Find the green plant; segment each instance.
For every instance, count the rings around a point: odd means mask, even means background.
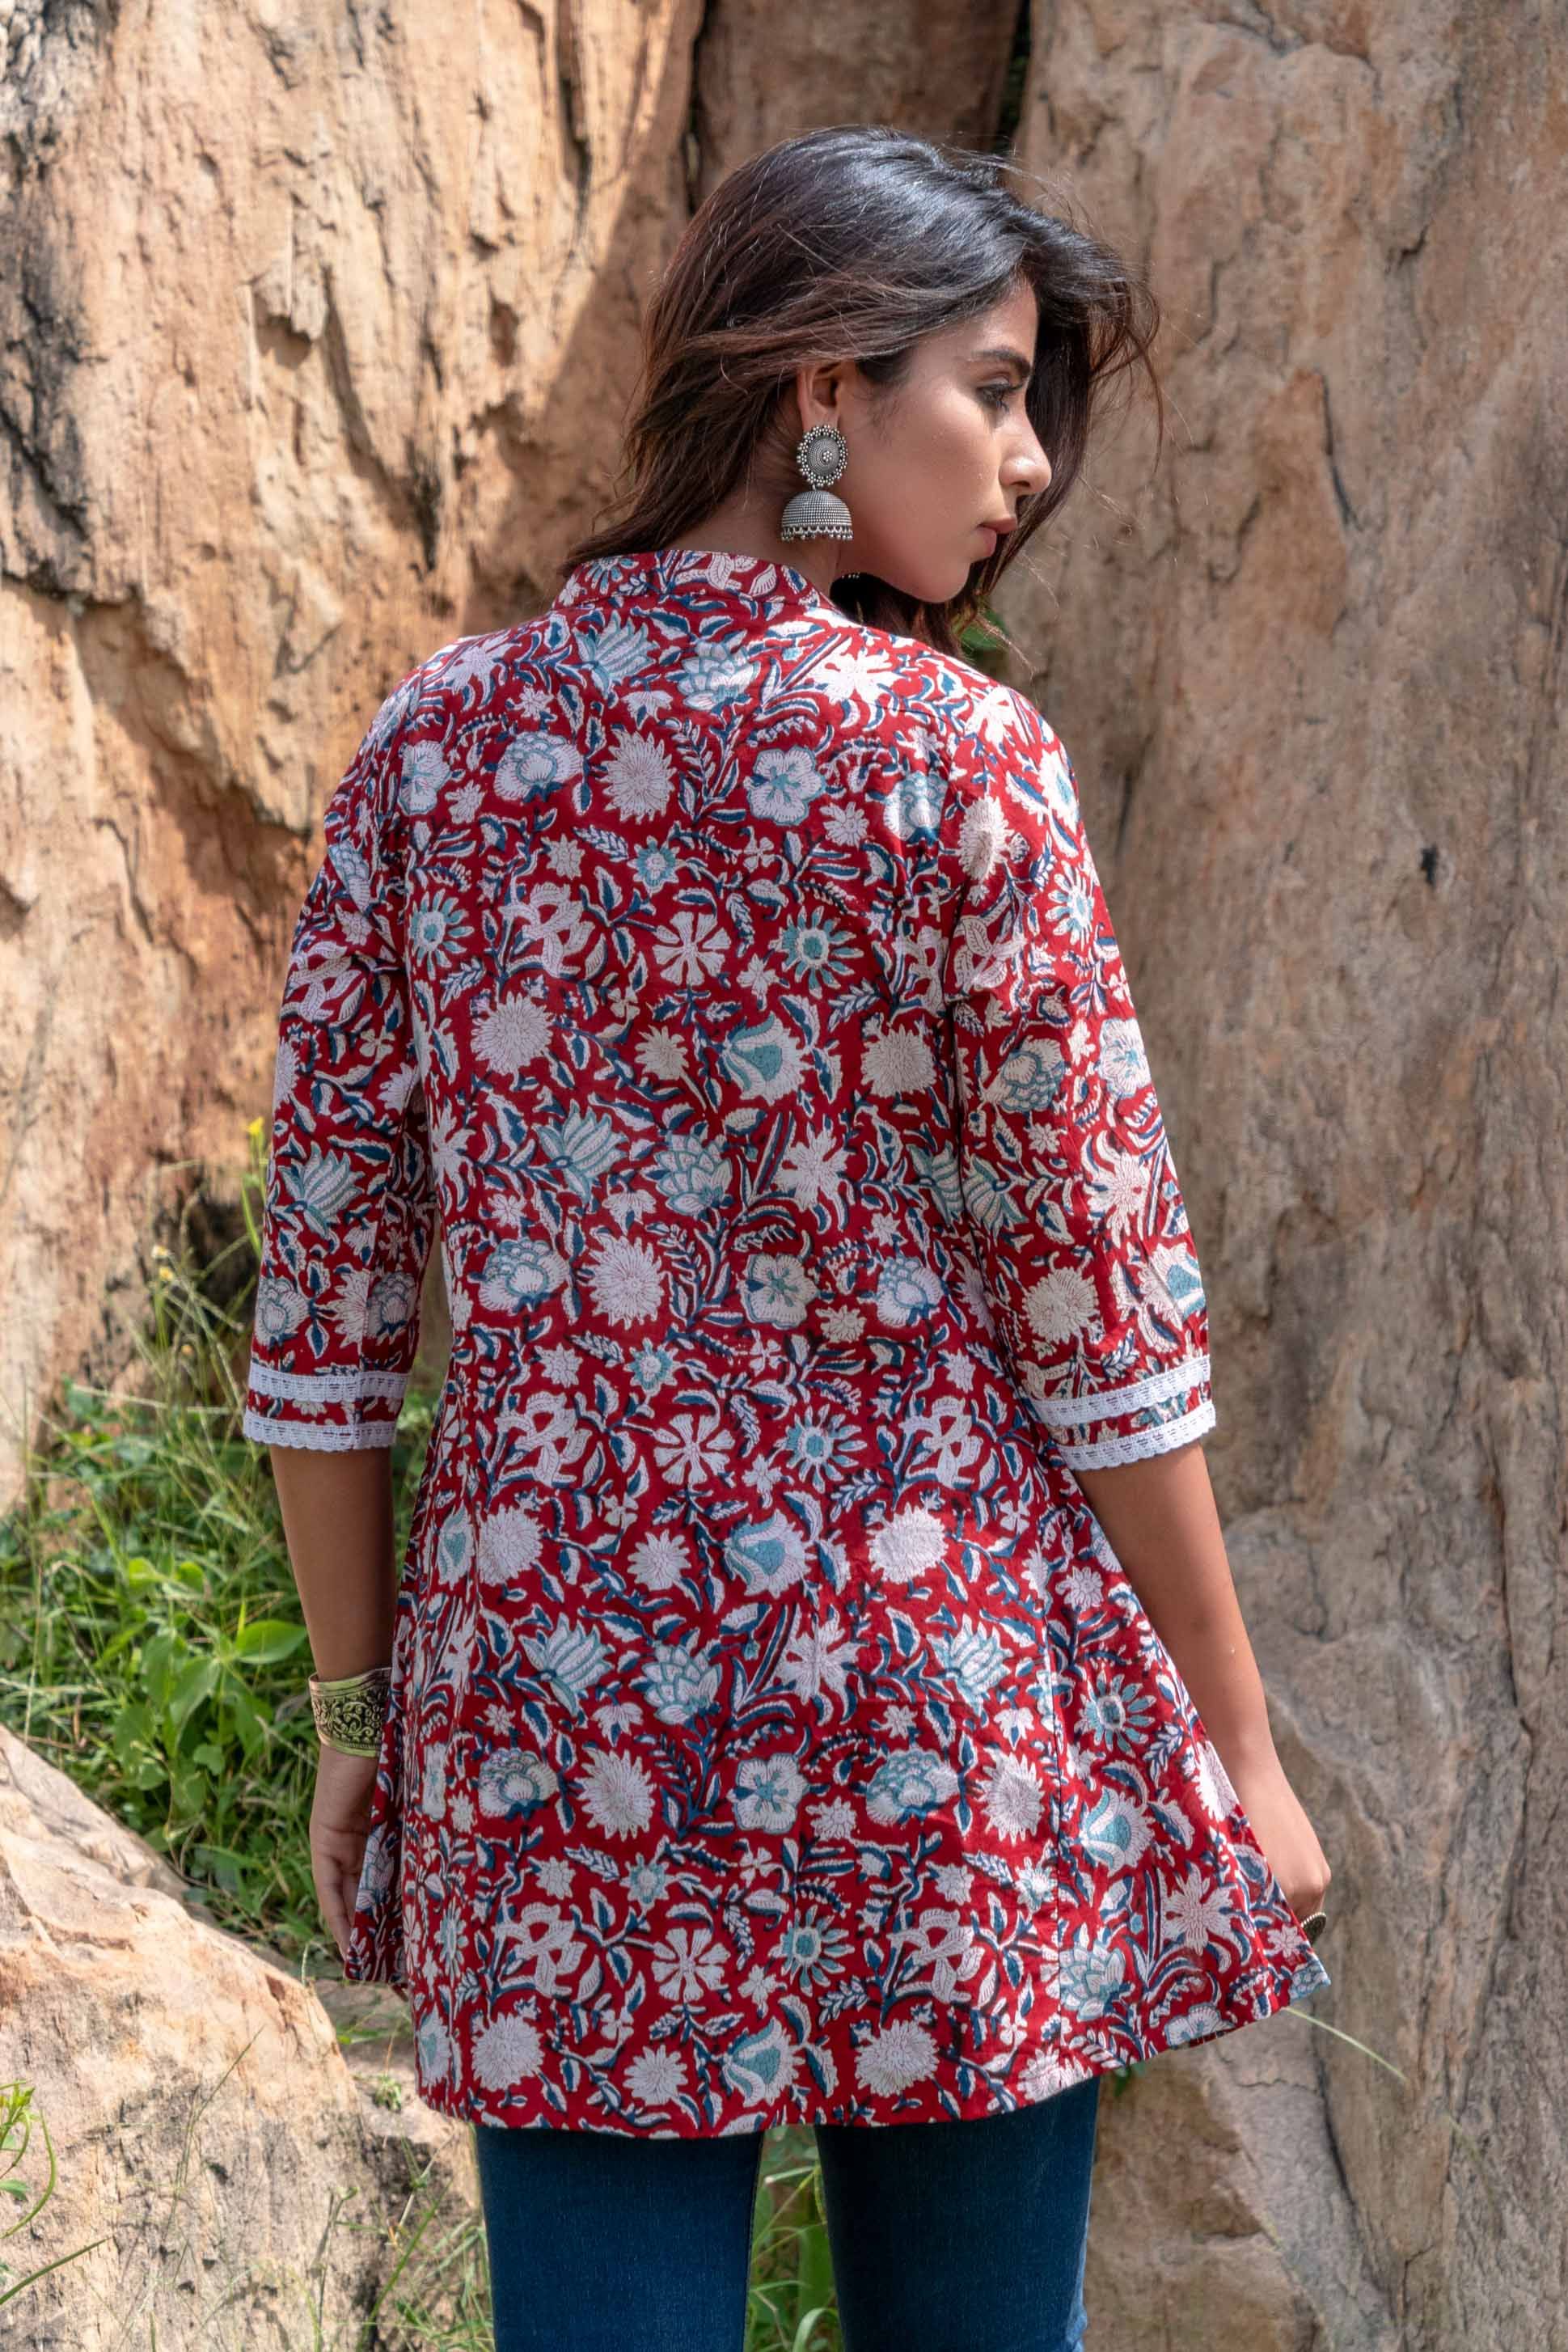
[[[769,2132],[764,2149],[753,2228],[747,2352],[839,2352],[841,2336],[837,2319],[831,2254],[814,2137],[809,2128],[784,2128]]]
[[[258,1120],[250,1130],[251,1159],[242,1184],[248,1275],[236,1286],[230,1268],[152,1244],[150,1329],[138,1339],[138,1381],[114,1391],[71,1381],[26,1466],[21,1503],[0,1522],[0,1718],[162,1853],[185,1880],[188,1899],[222,1925],[298,1959],[326,1948],[306,1839],[317,1748],[305,1685],[309,1654],[267,1459],[239,1430],[259,1230],[255,1206],[264,1177]],[[434,1402],[423,1390],[410,1392],[392,1454],[400,1559]]]
[[[30,2224],[53,2194],[58,2178],[54,2150],[41,2111],[34,2109],[32,2087],[16,2082],[0,2083],[0,2193],[18,2203],[26,2203],[32,2193],[20,2169],[29,2149],[35,2118],[43,2139],[48,2171],[44,2189],[27,2209],[0,2232],[0,2243]],[[101,2237],[14,2278],[9,2264],[0,2258],[0,2308],[51,2272],[61,2268],[106,2242]]]

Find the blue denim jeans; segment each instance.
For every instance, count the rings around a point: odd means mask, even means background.
[[[1086,2325],[1082,2286],[1100,2075],[1093,2075],[1032,2105],[997,2116],[931,2124],[815,2126],[844,2352],[1080,2352]],[[514,2128],[474,2125],[499,2352],[744,2352],[752,2219],[764,2134],[681,2139],[546,2126]]]

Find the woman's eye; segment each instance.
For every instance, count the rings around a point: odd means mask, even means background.
[[[984,386],[979,388],[979,397],[988,406],[998,411],[1005,408],[1012,396],[1015,387],[1009,384]]]

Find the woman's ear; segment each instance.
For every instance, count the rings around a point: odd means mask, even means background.
[[[792,386],[799,422],[798,437],[815,424],[842,425],[844,389],[854,362],[845,359],[802,366],[795,372]]]

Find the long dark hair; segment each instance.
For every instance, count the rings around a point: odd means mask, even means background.
[[[1039,335],[1026,411],[1053,468],[1048,488],[1022,501],[1017,528],[972,572],[964,591],[942,605],[924,604],[881,581],[857,574],[837,583],[833,598],[852,617],[924,640],[949,655],[1005,572],[1071,491],[1107,385],[1140,364],[1151,383],[1163,447],[1164,402],[1148,352],[1161,319],[1153,293],[1117,254],[1063,215],[1033,209],[1003,183],[1019,170],[1009,157],[927,142],[882,125],[823,126],[776,144],[731,172],[692,215],[643,320],[643,357],[609,523],[576,543],[561,562],[561,572],[590,558],[651,550],[679,539],[730,494],[760,447],[770,465],[779,462],[777,414],[787,382],[800,365],[847,356],[879,387],[896,387],[919,339],[990,308],[1023,278],[1039,299]],[[801,486],[783,455],[781,500]]]

